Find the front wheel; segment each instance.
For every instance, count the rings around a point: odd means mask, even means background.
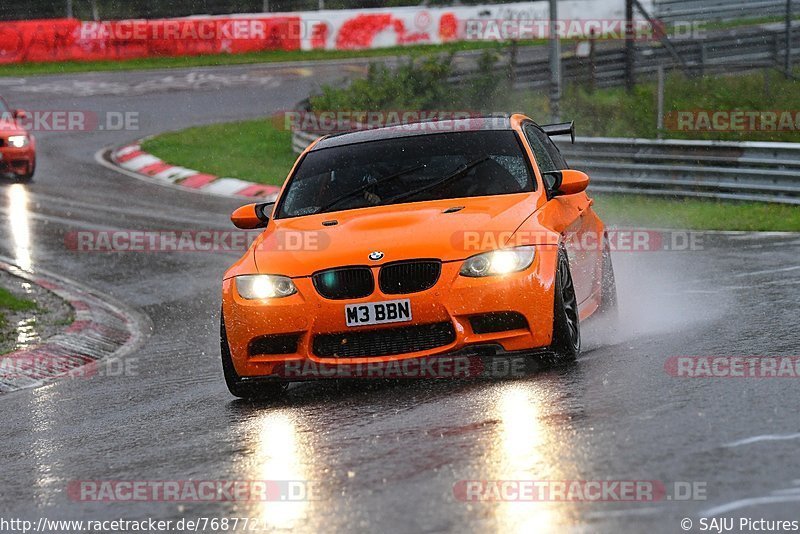
[[[573,360],[580,354],[581,345],[580,324],[577,300],[571,275],[567,256],[565,250],[560,250],[558,256],[558,262],[555,282],[553,334],[550,349],[557,358],[564,360]]]
[[[238,375],[234,367],[226,332],[224,318],[221,312],[220,327],[221,356],[223,372],[226,384],[231,394],[239,398],[259,400],[276,400],[281,398],[287,389],[288,384],[284,383],[247,383]]]
[[[28,165],[25,173],[17,176],[17,181],[25,183],[32,181],[34,174],[35,174],[36,164],[35,160],[32,160]]]

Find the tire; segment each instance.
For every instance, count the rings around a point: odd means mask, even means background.
[[[597,311],[598,317],[602,317],[616,322],[618,318],[618,301],[614,270],[610,251],[610,247],[606,239],[602,255],[601,290],[601,301]]]
[[[220,328],[220,334],[221,356],[223,372],[226,384],[228,389],[232,395],[243,399],[264,400],[277,400],[282,398],[287,388],[288,384],[279,382],[269,383],[246,383],[236,372],[233,363],[225,327],[224,318],[221,311]]]
[[[581,347],[580,324],[577,299],[575,293],[566,252],[562,248],[559,252],[554,293],[554,310],[553,333],[550,350],[558,360],[565,361],[573,360],[579,355]]]
[[[35,160],[30,163],[28,168],[28,172],[22,175],[18,175],[17,181],[25,183],[32,181],[36,168],[36,164]]]

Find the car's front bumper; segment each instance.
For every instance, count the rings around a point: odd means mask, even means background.
[[[469,278],[458,275],[462,262],[444,262],[439,280],[430,290],[404,295],[384,295],[378,288],[367,298],[351,300],[330,300],[319,297],[309,277],[293,279],[299,292],[289,297],[263,301],[244,300],[237,294],[232,278],[223,281],[223,312],[231,354],[237,374],[242,377],[262,377],[283,374],[288,367],[298,368],[298,363],[311,362],[328,368],[339,365],[354,366],[442,356],[474,347],[496,346],[506,353],[546,347],[551,343],[553,319],[553,296],[557,246],[539,246],[533,264],[526,271],[501,277]],[[313,341],[315,336],[338,333],[375,332],[415,325],[428,325],[450,323],[454,334],[452,341],[429,349],[382,356],[352,357],[323,357],[315,353]],[[351,328],[346,327],[345,304],[394,300],[407,297],[411,303],[413,322]],[[475,333],[469,318],[500,312],[513,312],[523,315],[527,324],[523,327],[488,333]],[[263,336],[296,335],[296,349],[284,354],[252,354],[251,343]]]
[[[0,146],[0,172],[22,175],[30,173],[35,159],[35,150],[31,144],[23,148],[17,148],[9,146]]]

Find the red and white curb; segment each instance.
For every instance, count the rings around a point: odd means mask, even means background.
[[[30,274],[4,261],[0,261],[0,268],[31,283],[45,288],[69,303],[74,311],[74,322],[63,331],[48,338],[38,345],[0,356],[0,394],[39,386],[60,378],[90,377],[97,374],[100,361],[123,358],[140,346],[151,329],[149,319],[117,303],[112,303],[110,298],[51,275]]]
[[[158,183],[174,185],[217,195],[239,197],[256,197],[271,201],[275,200],[280,188],[276,186],[254,183],[234,178],[219,177],[183,167],[172,165],[146,152],[142,151],[139,142],[110,150],[110,160],[119,167],[143,177],[149,178]]]

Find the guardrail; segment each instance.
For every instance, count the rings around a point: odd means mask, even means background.
[[[779,17],[784,15],[786,10],[786,0],[655,0],[654,5],[656,18],[663,22],[710,20],[729,20],[747,18]],[[792,7],[795,13],[800,4],[797,0],[792,0]]]
[[[592,189],[596,191],[666,196],[709,198],[780,203],[800,205],[800,143],[737,142],[578,137],[574,145],[558,142],[559,146],[571,167],[586,171],[592,178]],[[292,139],[293,150],[298,154],[319,136],[305,132],[294,132]]]
[[[594,190],[603,191],[667,196],[696,197],[781,203],[800,205],[800,143],[736,142],[605,138],[577,138],[575,145],[558,144],[571,167],[584,170],[591,175]]]

